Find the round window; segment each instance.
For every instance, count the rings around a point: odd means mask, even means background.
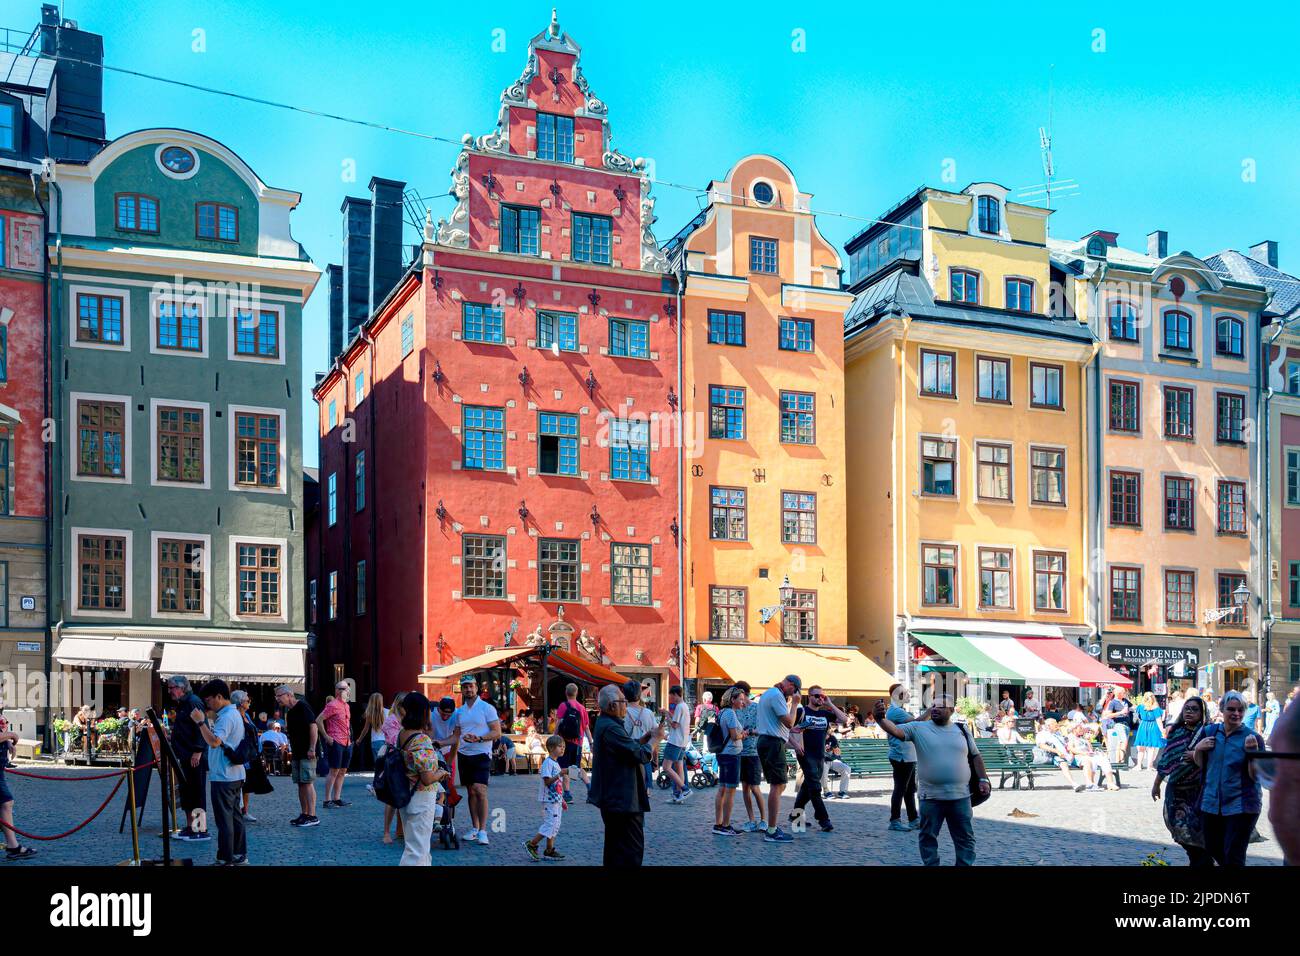
[[[189,173],[195,167],[195,156],[191,151],[179,146],[170,146],[161,151],[160,161],[164,168],[170,172],[178,174]]]
[[[752,189],[753,197],[758,204],[766,205],[770,204],[774,198],[774,192],[770,184],[760,181],[754,183]]]

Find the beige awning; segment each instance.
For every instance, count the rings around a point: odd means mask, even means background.
[[[167,641],[164,646],[159,675],[165,678],[178,675],[188,678],[192,684],[213,678],[246,683],[290,684],[302,682],[305,677],[304,654],[305,648],[301,645],[240,643],[228,642],[190,643]]]
[[[151,670],[155,642],[146,640],[135,640],[111,637],[62,637],[53,655],[53,659],[66,666],[121,669]]]
[[[425,683],[444,683],[463,674],[498,666],[511,659],[534,653],[537,649],[530,646],[523,646],[493,650],[459,662],[434,668],[419,675],[418,680]]]
[[[845,696],[887,696],[894,678],[854,647],[737,644],[698,642],[694,645],[700,654],[699,677],[729,680],[746,680],[757,692],[792,674],[799,676],[804,689],[817,685],[830,694]]]

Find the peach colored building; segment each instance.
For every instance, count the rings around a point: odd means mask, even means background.
[[[708,186],[708,206],[668,244],[682,284],[683,433],[691,437],[684,455],[685,627],[690,654],[689,675],[700,677],[701,689],[742,679],[762,688],[793,671],[835,693],[863,696],[887,692],[888,676],[855,651],[847,651],[846,490],[842,316],[852,297],[840,289],[840,260],[835,248],[821,236],[810,210],[810,194],[800,191],[792,172],[776,158],[759,154],[740,159],[724,178]]]
[[[1168,692],[1197,683],[1215,691],[1252,686],[1258,675],[1259,600],[1252,569],[1259,552],[1258,443],[1255,439],[1260,314],[1268,295],[1258,283],[1240,282],[1187,252],[1170,254],[1164,232],[1151,233],[1145,253],[1119,247],[1115,232],[1095,231],[1074,242],[1051,241],[1054,277],[1063,291],[1062,306],[1088,324],[1101,343],[1089,395],[1099,422],[1092,434],[1093,534],[1097,544],[1091,568],[1095,618],[1106,663],[1131,675],[1140,691]],[[1250,598],[1239,608],[1234,593],[1244,584]]]

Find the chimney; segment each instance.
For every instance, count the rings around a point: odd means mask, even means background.
[[[371,258],[371,200],[347,196],[342,203],[344,244],[342,268],[342,288],[344,347],[351,341],[357,330],[369,318]]]
[[[1273,268],[1278,268],[1278,242],[1271,240],[1265,240],[1250,247],[1250,257],[1259,262],[1264,263]]]
[[[372,245],[369,280],[369,310],[372,314],[401,278],[403,266],[402,231],[403,227],[403,194],[405,183],[372,176],[369,185],[371,196],[371,230]]]
[[[58,160],[86,160],[96,154],[106,142],[106,124],[103,109],[103,40],[100,35],[79,30],[75,21],[61,19],[57,4],[43,4],[41,16],[39,53],[55,60],[54,68],[57,85],[57,99],[52,101],[55,111],[48,126],[48,150],[50,158]]]
[[[327,366],[332,364],[334,360],[343,350],[344,320],[343,277],[342,265],[329,264],[326,269],[328,293],[328,347]]]
[[[1148,255],[1153,258],[1162,259],[1167,257],[1168,253],[1168,235],[1167,231],[1161,230],[1156,230],[1148,234],[1147,238],[1148,242]]]

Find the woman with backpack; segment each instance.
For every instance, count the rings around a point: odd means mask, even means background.
[[[1204,772],[1205,778],[1200,801],[1206,848],[1219,866],[1245,866],[1247,847],[1262,809],[1262,797],[1254,763],[1246,758],[1248,754],[1265,750],[1264,742],[1260,735],[1243,725],[1247,704],[1244,696],[1235,690],[1223,694],[1220,706],[1222,722],[1205,725],[1191,748],[1193,761]]]
[[[401,729],[401,722],[403,714],[402,704],[405,694],[400,692],[394,696],[391,706],[387,711],[381,729],[385,745],[384,752],[396,746]],[[385,804],[384,811],[384,826],[382,842],[387,845],[393,844],[394,839],[403,840],[404,836],[400,818],[393,807]],[[396,822],[395,837],[388,834],[395,820]],[[376,760],[377,767],[381,758],[377,755]]]
[[[730,824],[735,795],[740,781],[740,762],[745,731],[740,722],[738,711],[748,706],[748,700],[744,689],[734,686],[725,691],[721,699],[722,709],[711,730],[712,735],[708,741],[710,749],[716,756],[719,768],[719,785],[715,803],[715,823],[712,829],[713,835],[736,836],[743,832]]]
[[[246,776],[242,796],[242,816],[246,822],[254,823],[258,820],[250,812],[250,795],[265,795],[273,792],[273,788],[265,771],[258,743],[259,735],[249,713],[251,702],[246,691],[236,690],[231,693],[231,703],[238,709],[244,728],[245,737],[252,742],[252,751],[249,760],[244,765]]]
[[[436,799],[439,782],[447,777],[447,772],[439,767],[437,750],[424,730],[429,718],[430,706],[428,699],[417,691],[405,694],[402,703],[403,715],[395,751],[401,755],[410,791],[410,801],[397,810],[405,835],[405,847],[399,866],[431,866],[430,843],[433,829],[438,819]]]

